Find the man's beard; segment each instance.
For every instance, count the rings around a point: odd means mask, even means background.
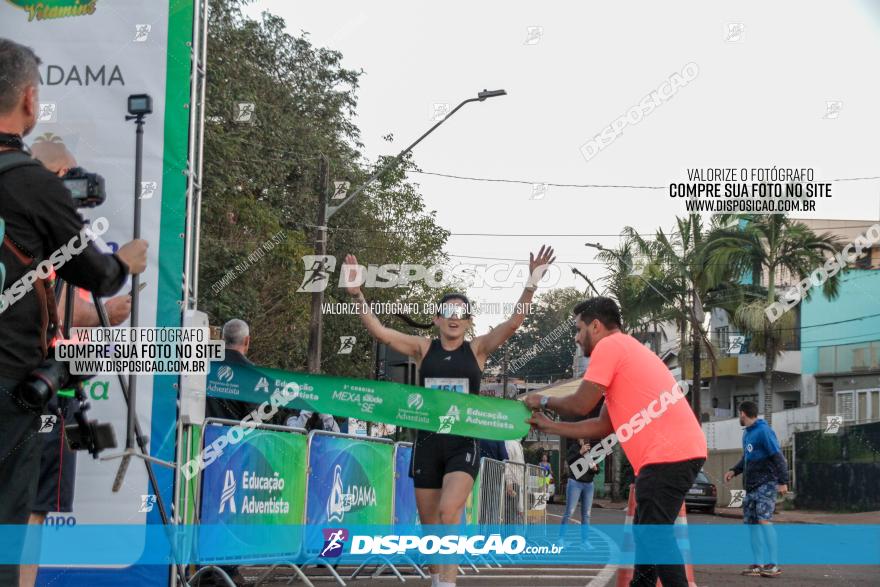
[[[584,357],[590,357],[593,349],[592,341],[588,338],[586,338],[581,346],[583,353]]]

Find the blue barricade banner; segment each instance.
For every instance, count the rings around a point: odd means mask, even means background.
[[[397,444],[395,454],[395,490],[394,523],[404,525],[419,525],[419,520],[415,497],[415,492],[413,480],[409,475],[409,470],[412,453],[412,445]]]
[[[299,552],[302,542],[301,534],[284,534],[284,539],[273,543],[262,542],[259,537],[267,526],[292,526],[303,524],[305,506],[307,436],[298,433],[256,429],[248,432],[245,440],[234,442],[243,431],[241,427],[210,425],[205,428],[204,441],[206,460],[214,457],[202,472],[200,519],[202,525],[218,528],[233,527],[241,529],[252,525],[256,533],[245,531],[232,532],[214,531],[201,535],[198,546],[200,557],[207,560],[233,560],[243,556],[273,555]]]
[[[306,516],[306,524],[312,525],[392,524],[394,465],[392,444],[347,437],[312,433],[309,451],[309,468]]]

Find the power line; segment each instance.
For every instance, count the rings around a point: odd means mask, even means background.
[[[802,326],[801,329],[812,328],[839,324],[862,320],[871,318],[880,317],[880,313],[855,318],[825,323],[806,326]]]
[[[581,184],[559,183],[531,180],[508,179],[502,178],[490,178],[467,176],[413,169],[407,172],[459,180],[470,181],[494,183],[504,183],[530,185],[544,185],[552,187],[577,188],[612,188],[635,189],[645,189],[660,190],[667,189],[667,186],[624,185],[610,184]],[[870,177],[836,178],[828,181],[863,181],[880,180],[880,176],[870,176]]]
[[[880,313],[876,313],[859,317],[829,322],[825,323],[813,324],[805,326],[801,325],[801,326],[785,328],[779,328],[778,331],[801,331],[809,328],[813,328],[829,326],[853,322],[880,317]],[[749,333],[741,331],[730,331],[728,336],[749,336]],[[865,335],[850,335],[853,336],[871,336],[867,334]],[[835,339],[826,339],[830,341]],[[880,333],[876,336],[880,337]],[[847,338],[845,337],[837,337],[840,338]]]
[[[510,237],[562,237],[569,238],[592,237],[625,237],[625,233],[566,233],[562,234],[546,233],[534,233],[530,234],[518,233],[483,233],[449,232],[450,236]],[[403,233],[410,233],[411,231],[404,230],[340,227],[328,227],[330,231],[398,234]],[[874,226],[875,222],[865,220],[865,224],[851,225],[830,226],[812,229],[818,231],[822,231],[830,229],[849,229]],[[678,235],[677,231],[664,232],[666,237]],[[655,232],[655,231],[636,231],[641,234]],[[649,236],[646,240],[655,240]],[[314,227],[314,225],[304,225]]]
[[[407,172],[460,180],[499,183],[519,184],[528,185],[544,185],[552,187],[579,188],[616,188],[639,189],[666,189],[666,186],[621,185],[603,184],[574,184],[510,179],[473,177],[419,170],[410,170]]]
[[[880,179],[880,176],[873,176],[871,177],[867,177],[845,178],[836,178],[829,181],[853,181],[872,180],[876,180]]]
[[[853,335],[842,337],[835,337],[824,339],[809,340],[810,343],[833,342],[837,342],[840,344],[854,344],[872,342],[878,341],[878,335],[874,334],[864,334],[862,335]],[[838,345],[820,344],[801,344],[800,349],[819,348]],[[844,340],[847,339],[857,338],[859,337],[870,337],[865,340]]]

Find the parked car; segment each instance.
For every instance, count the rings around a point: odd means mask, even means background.
[[[685,498],[685,503],[686,509],[691,510],[701,509],[713,515],[717,504],[717,488],[702,469],[698,474],[692,486],[689,490]]]

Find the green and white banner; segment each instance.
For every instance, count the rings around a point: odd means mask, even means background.
[[[530,413],[522,402],[469,394],[410,386],[399,383],[290,372],[257,366],[213,363],[207,379],[207,396],[259,404],[268,403],[272,394],[281,393],[288,384],[295,384],[298,388],[290,387],[286,407],[311,411],[440,433],[494,440],[520,439],[528,433],[529,427],[525,422]]]

